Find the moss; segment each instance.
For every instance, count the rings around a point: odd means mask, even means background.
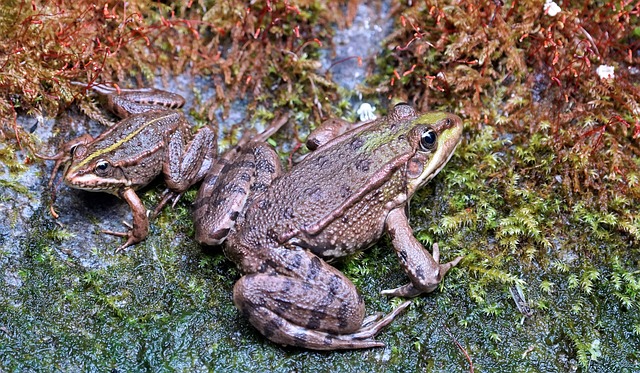
[[[227,113],[233,101],[251,96],[248,109],[252,112],[260,107],[276,105],[315,113],[315,120],[329,107],[328,97],[336,99],[334,83],[317,72],[319,47],[331,44],[331,23],[344,23],[344,19],[336,11],[337,4],[311,1],[242,4],[238,2],[199,2],[197,7],[189,3],[168,5],[143,1],[131,1],[123,6],[99,1],[59,3],[11,1],[0,5],[0,41],[6,58],[2,62],[3,72],[0,76],[0,113],[6,118],[14,118],[2,123],[1,131],[31,145],[31,140],[15,121],[17,112],[55,116],[76,100],[86,95],[86,90],[71,82],[112,83],[122,86],[151,84],[158,73],[166,81],[168,77],[188,71],[194,75],[207,75],[213,77],[216,95],[205,101],[198,111],[210,121],[214,119],[214,109],[223,107]],[[315,97],[315,100],[301,100],[300,97]]]

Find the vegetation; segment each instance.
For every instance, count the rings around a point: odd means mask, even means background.
[[[542,2],[458,2],[445,5],[427,0],[407,9],[396,9],[397,30],[386,41],[388,54],[376,61],[381,73],[370,78],[371,91],[384,92],[390,97],[402,97],[420,108],[446,108],[467,117],[467,137],[444,176],[444,210],[450,211],[440,219],[435,219],[423,237],[429,243],[442,236],[466,256],[462,266],[469,282],[468,294],[490,316],[505,311],[491,299],[491,284],[523,285],[534,299],[533,309],[546,314],[553,312],[564,320],[576,315],[602,320],[602,310],[594,306],[596,293],[630,313],[637,313],[640,303],[638,288],[640,257],[640,218],[638,214],[640,151],[637,140],[640,135],[640,89],[637,66],[640,31],[637,2],[562,2],[562,11],[554,17],[546,12]],[[596,361],[603,359],[601,325],[567,324],[563,331],[570,336],[580,366],[586,370]],[[619,325],[619,333],[634,334],[639,320],[634,316],[629,325]],[[597,72],[599,65],[614,66],[614,77],[600,76]],[[565,297],[573,303],[570,307],[549,307]],[[620,271],[629,279],[621,297]],[[497,329],[489,338],[499,340]]]

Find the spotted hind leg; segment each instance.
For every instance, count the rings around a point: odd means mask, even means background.
[[[267,189],[273,179],[282,173],[282,168],[279,158],[273,149],[265,143],[250,143],[235,159],[214,165],[214,172],[206,176],[200,188],[196,200],[194,216],[196,231],[196,241],[210,245],[218,245],[222,243],[240,215],[253,196],[258,194]]]
[[[410,302],[405,302],[386,316],[372,320],[367,317],[368,324],[363,325],[365,309],[364,304],[353,283],[338,271],[311,253],[298,251],[293,255],[298,255],[297,259],[290,258],[283,266],[283,272],[295,271],[292,273],[255,273],[243,276],[234,286],[234,302],[236,306],[262,334],[276,343],[320,350],[353,349],[385,346],[383,342],[377,341],[373,338],[400,313],[408,306]],[[292,263],[297,263],[294,269]]]

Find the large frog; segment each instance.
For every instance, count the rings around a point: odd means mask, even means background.
[[[266,143],[248,143],[233,162],[226,161],[205,179],[196,201],[196,240],[209,245],[224,244],[224,252],[239,268],[243,275],[234,286],[233,299],[236,306],[263,335],[277,343],[321,350],[348,349],[385,346],[373,337],[410,303],[405,302],[383,318],[365,318],[364,303],[352,282],[326,261],[365,249],[387,233],[410,280],[409,284],[382,293],[393,296],[412,297],[435,290],[447,271],[460,261],[461,257],[440,265],[438,245],[434,245],[432,256],[413,235],[405,211],[411,197],[418,188],[433,178],[448,162],[461,138],[462,124],[458,116],[440,112],[418,113],[407,104],[397,104],[387,116],[361,125],[341,134],[343,126],[331,123],[321,136],[313,136],[313,147],[318,148],[285,174],[276,154]],[[333,139],[327,133],[338,134]]]

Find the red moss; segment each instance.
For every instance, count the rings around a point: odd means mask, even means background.
[[[158,74],[165,76],[189,71],[195,75],[212,76],[217,96],[213,101],[205,103],[209,118],[213,117],[212,109],[220,105],[227,107],[231,101],[251,95],[259,96],[265,87],[281,86],[285,90],[295,83],[311,84],[300,72],[314,66],[302,57],[320,45],[330,42],[330,24],[341,18],[340,13],[335,11],[336,3],[323,4],[312,1],[277,1],[255,2],[220,1],[205,3],[177,2],[169,5],[138,0],[124,2],[100,0],[82,1],[57,0],[52,2],[38,1],[17,1],[0,5],[1,20],[0,29],[0,114],[5,120],[0,131],[19,133],[15,120],[16,109],[32,114],[44,113],[55,116],[71,102],[84,94],[84,90],[69,82],[111,82],[123,85],[146,86]],[[354,10],[357,2],[350,1],[348,9]]]
[[[547,131],[545,123],[550,123],[548,147],[558,155],[552,172],[568,177],[567,191],[606,194],[601,180],[608,175],[619,175],[610,183],[640,198],[640,188],[626,188],[626,174],[638,172],[639,165],[634,161],[640,154],[635,140],[640,134],[640,88],[637,82],[640,72],[633,70],[640,62],[637,52],[639,43],[633,32],[638,19],[638,4],[630,1],[609,2],[602,5],[574,1],[560,3],[562,10],[555,18],[544,13],[542,1],[530,2],[513,2],[504,6],[495,1],[442,3],[427,0],[407,9],[398,6],[395,10],[398,29],[387,42],[395,49],[379,64],[386,69],[376,89],[386,91],[388,96],[410,97],[419,108],[447,107],[466,116],[479,125],[495,126],[504,133],[513,134],[515,144],[527,144],[532,133]],[[603,80],[594,72],[600,64],[615,65],[615,80]],[[545,179],[551,171],[528,168],[522,172],[534,180]]]

